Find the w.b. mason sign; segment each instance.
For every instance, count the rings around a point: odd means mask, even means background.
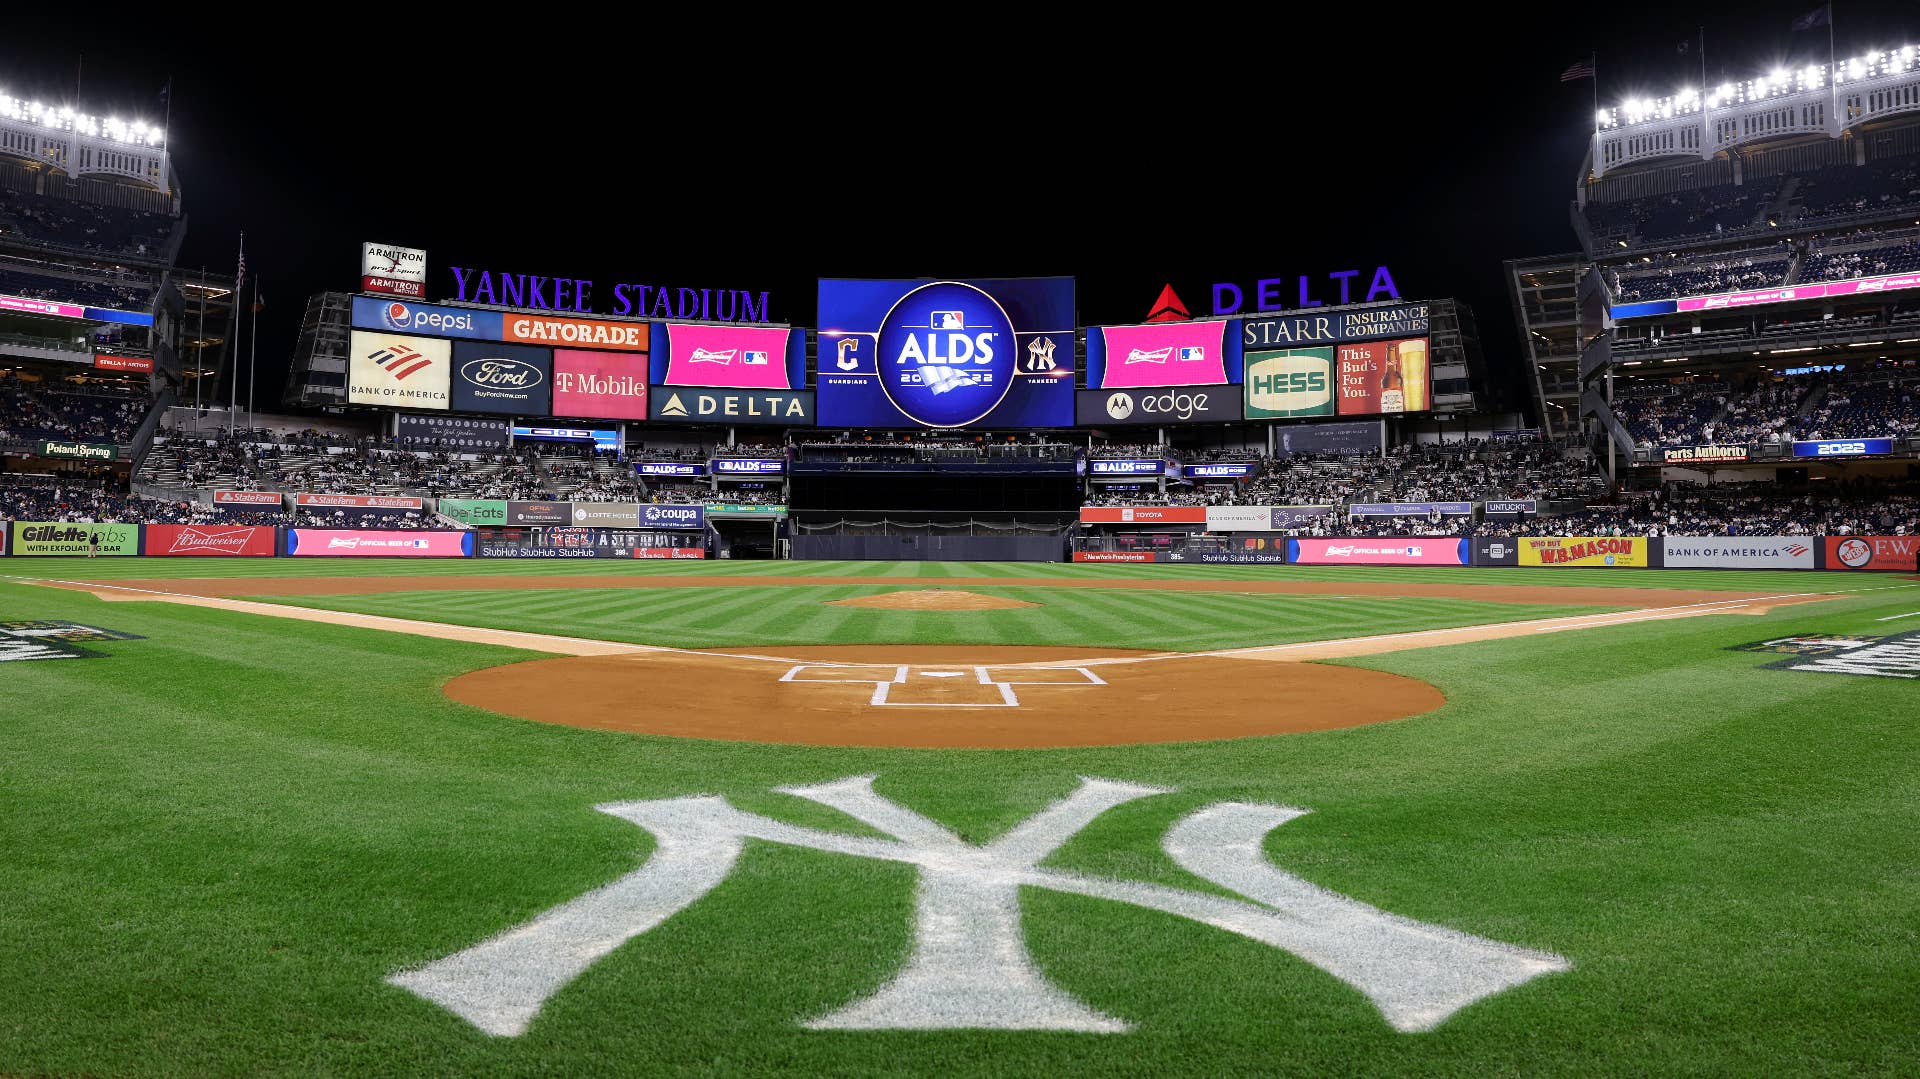
[[[892,838],[884,839],[800,827],[734,808],[722,797],[705,795],[599,805],[598,810],[640,825],[658,845],[643,867],[466,950],[386,980],[448,1009],[488,1034],[514,1037],[526,1031],[546,1001],[600,959],[700,900],[729,876],[748,839],[914,865],[918,870],[913,949],[902,970],[872,994],[802,1022],[813,1030],[1004,1028],[1124,1033],[1131,1023],[1096,1010],[1050,982],[1028,957],[1020,922],[1019,889],[1032,887],[1117,901],[1186,918],[1288,951],[1364,993],[1393,1028],[1406,1033],[1431,1029],[1468,1004],[1571,965],[1558,955],[1515,947],[1390,914],[1318,887],[1271,865],[1261,852],[1264,835],[1307,810],[1264,804],[1220,802],[1194,810],[1168,829],[1161,846],[1180,867],[1245,899],[1138,881],[1102,878],[1038,867],[1040,862],[1108,809],[1170,789],[1083,776],[1076,790],[985,845],[968,845],[943,826],[874,792],[872,776],[857,776],[812,786],[775,789],[840,811]]]

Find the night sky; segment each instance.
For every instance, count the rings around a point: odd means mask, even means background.
[[[161,89],[172,78],[171,141],[191,225],[180,265],[233,272],[239,231],[246,230],[249,273],[262,282],[259,403],[273,407],[308,294],[355,289],[362,239],[428,249],[430,299],[453,293],[449,264],[594,279],[605,311],[614,281],[767,290],[774,320],[812,326],[816,277],[1075,275],[1082,323],[1139,321],[1168,281],[1197,315],[1211,311],[1210,283],[1311,275],[1327,300],[1331,271],[1389,266],[1404,298],[1458,297],[1474,307],[1494,375],[1519,386],[1519,351],[1501,260],[1574,249],[1567,209],[1592,123],[1593,83],[1557,81],[1565,66],[1596,51],[1602,104],[1699,84],[1701,25],[1711,83],[1827,59],[1827,31],[1790,32],[1813,0],[1720,7],[1568,5],[1336,5],[1245,19],[1191,8],[1082,35],[1034,35],[1012,10],[920,9],[885,37],[816,6],[764,21],[751,8],[704,6],[712,22],[659,14],[659,6],[540,5],[501,21],[425,17],[399,9],[290,8],[187,25],[174,9],[143,7],[121,20],[77,4],[72,15],[13,15],[0,42],[0,91],[45,101],[79,99],[85,111],[162,120]],[[1920,4],[1838,2],[1838,53],[1920,42]]]

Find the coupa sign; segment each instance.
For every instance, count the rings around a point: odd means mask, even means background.
[[[875,792],[871,775],[778,791],[845,813],[881,835],[824,831],[745,811],[714,795],[601,804],[597,810],[648,831],[655,841],[648,861],[622,878],[457,953],[386,979],[497,1037],[525,1034],[547,1002],[604,957],[695,905],[731,875],[748,840],[912,866],[918,876],[912,924],[915,946],[897,974],[870,995],[801,1021],[813,1030],[986,1029],[1124,1033],[1129,1020],[1100,1011],[1051,982],[1025,949],[1020,891],[1034,888],[1106,900],[1179,917],[1289,952],[1361,992],[1395,1031],[1431,1030],[1463,1007],[1572,965],[1563,958],[1391,914],[1317,886],[1270,863],[1262,851],[1268,833],[1310,811],[1259,803],[1217,802],[1186,813],[1166,831],[1160,847],[1172,862],[1219,891],[1042,868],[1043,861],[1110,809],[1174,790],[1120,781],[1083,777],[1074,792],[983,845],[969,845],[945,826]]]

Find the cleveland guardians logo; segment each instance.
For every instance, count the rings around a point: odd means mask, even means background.
[[[1009,316],[991,296],[970,284],[946,281],[919,286],[898,300],[883,320],[878,337],[878,378],[890,401],[908,418],[929,428],[961,427],[980,421],[1002,402],[1011,387],[1016,365],[1015,334]]]

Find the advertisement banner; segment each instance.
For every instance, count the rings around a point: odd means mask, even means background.
[[[621,448],[619,431],[612,429],[590,429],[522,426],[516,425],[510,427],[510,434],[517,441],[532,441],[591,442],[596,451],[618,452]]]
[[[682,545],[688,537],[665,532],[579,527],[558,527],[541,529],[481,530],[475,534],[475,555],[482,558],[527,558],[560,559],[600,558],[692,559],[704,558],[703,547]]]
[[[1824,568],[1831,570],[1896,570],[1910,572],[1920,571],[1915,559],[1920,553],[1920,537],[1849,536],[1824,538]]]
[[[313,493],[296,493],[295,506],[303,508],[346,508],[418,511],[424,509],[424,500],[418,497],[396,496],[319,494]]]
[[[1093,459],[1088,461],[1087,473],[1097,476],[1157,476],[1166,470],[1166,462],[1156,459]]]
[[[118,523],[90,524],[16,521],[11,526],[11,554],[21,556],[132,556],[140,554],[140,525]]]
[[[572,508],[571,520],[574,527],[637,528],[640,524],[640,506],[632,503],[575,503],[570,504]]]
[[[1524,566],[1582,566],[1628,568],[1644,568],[1651,564],[1648,557],[1648,540],[1644,537],[1520,537],[1515,541],[1518,545],[1518,564]]]
[[[1205,524],[1207,507],[1193,506],[1093,507],[1081,507],[1080,516],[1081,523],[1134,524]]]
[[[1426,411],[1431,408],[1427,338],[1404,339],[1349,343],[1336,346],[1336,405],[1339,415],[1393,414]]]
[[[402,447],[412,449],[468,450],[493,452],[506,450],[509,445],[508,426],[504,421],[466,417],[425,414],[396,413],[396,442]]]
[[[447,339],[408,337],[354,329],[349,339],[348,403],[446,410],[450,396],[451,342]]]
[[[655,342],[651,355],[657,381],[664,385],[745,389],[793,390],[804,386],[804,335],[783,327],[662,323],[657,329],[664,340]]]
[[[1271,546],[1253,547],[1239,547],[1222,550],[1188,551],[1183,561],[1205,564],[1285,564],[1286,557],[1282,541],[1275,539]]]
[[[93,367],[103,370],[139,372],[153,372],[155,362],[149,357],[140,357],[104,354],[95,354],[93,358]]]
[[[1430,517],[1436,512],[1442,516],[1470,516],[1472,512],[1472,502],[1396,502],[1392,503],[1368,504],[1354,503],[1349,505],[1349,516]]]
[[[1484,516],[1496,518],[1513,518],[1537,512],[1535,500],[1488,501],[1483,504]]]
[[[1212,532],[1268,532],[1296,528],[1329,516],[1332,512],[1332,506],[1205,506],[1207,531]]]
[[[814,392],[801,390],[787,391],[767,391],[685,388],[654,386],[649,389],[649,419],[663,421],[700,422],[748,425],[812,426],[814,422]]]
[[[1239,381],[1241,365],[1239,333],[1230,333],[1227,319],[1153,323],[1145,325],[1089,327],[1087,331],[1087,385],[1101,390],[1161,387],[1219,386]]]
[[[818,287],[818,380],[822,425],[837,427],[1070,427],[1074,421],[1074,283],[1072,278],[1030,278],[966,281],[820,280]]]
[[[1246,360],[1244,392],[1246,418],[1253,419],[1321,417],[1334,415],[1333,348],[1304,348],[1248,353]]]
[[[270,507],[277,510],[281,508],[284,496],[280,492],[216,490],[212,494],[212,500],[215,505],[255,506]]]
[[[681,477],[702,477],[706,475],[706,465],[698,463],[674,462],[637,462],[635,468],[637,473],[644,476]]]
[[[1688,538],[1667,536],[1662,540],[1664,568],[1797,569],[1815,569],[1816,538],[1800,536],[1774,537],[1706,537]]]
[[[490,526],[505,525],[507,517],[507,502],[500,500],[474,500],[441,498],[437,504],[437,510],[442,515],[469,526]]]
[[[638,507],[640,526],[648,528],[684,529],[705,529],[705,517],[703,507],[696,505],[642,504]]]
[[[741,516],[767,518],[785,516],[787,512],[787,506],[783,504],[759,503],[706,503],[703,508],[708,516]]]
[[[1234,386],[1219,386],[1211,388],[1123,389],[1082,390],[1075,393],[1075,422],[1082,427],[1101,427],[1119,425],[1159,425],[1179,423],[1237,422],[1242,419],[1240,394]]]
[[[456,531],[356,530],[292,528],[286,530],[286,554],[290,556],[315,557],[470,557],[473,549],[473,532]]]
[[[1843,456],[1878,455],[1890,454],[1892,450],[1892,438],[1862,438],[1860,439],[1809,441],[1794,441],[1793,446],[1794,456],[1819,458]]]
[[[1749,459],[1748,446],[1705,445],[1703,446],[1669,447],[1662,450],[1663,464],[1682,465],[1704,463],[1744,462]]]
[[[6,295],[0,295],[0,312],[11,312],[72,318],[83,318],[85,314],[84,306],[39,299]]]
[[[462,341],[453,346],[452,407],[456,410],[543,416],[550,414],[551,350],[524,346]]]
[[[492,340],[502,336],[502,312],[357,296],[352,300],[352,325],[354,329],[394,334],[419,335],[429,337]]]
[[[562,348],[553,350],[552,415],[559,417],[643,420],[647,418],[648,386],[647,358],[627,353],[594,351]]]
[[[1322,313],[1250,317],[1241,320],[1241,335],[1246,350],[1281,348],[1379,338],[1426,336],[1430,331],[1429,309],[1426,303],[1391,303],[1357,309]]]
[[[712,462],[713,472],[718,475],[736,474],[747,475],[779,475],[785,472],[786,461],[778,459],[716,458]]]
[[[510,313],[504,316],[501,338],[511,343],[630,352],[647,352],[650,340],[650,323]]]
[[[506,523],[512,525],[569,525],[572,520],[570,504],[566,502],[538,501],[507,501]]]
[[[100,461],[114,461],[118,454],[118,446],[111,444],[102,444],[78,442],[42,441],[37,444],[37,455],[50,458]]]
[[[1380,420],[1292,425],[1279,425],[1276,429],[1276,457],[1288,457],[1298,454],[1326,454],[1342,456],[1378,455],[1383,453],[1385,442],[1385,422]]]
[[[391,296],[410,296],[416,300],[426,295],[426,253],[418,248],[397,248],[392,244],[361,244],[361,292],[385,292]]]
[[[276,555],[276,528],[263,526],[174,525],[146,525],[145,530],[145,554],[153,556],[236,557],[270,557]]]
[[[425,296],[427,259],[424,250],[363,241],[362,255],[361,291],[384,293],[415,298]]]
[[[1217,463],[1186,465],[1181,468],[1182,474],[1189,479],[1202,480],[1238,479],[1254,476],[1258,466],[1251,462],[1223,462]]]
[[[1291,538],[1287,540],[1287,562],[1314,565],[1465,565],[1469,563],[1470,541],[1464,538],[1442,537],[1394,537],[1390,538]]]
[[[1074,551],[1073,562],[1114,563],[1149,563],[1161,561],[1163,557],[1157,552],[1104,552]]]
[[[1502,537],[1478,537],[1473,540],[1472,549],[1472,564],[1476,566],[1514,566],[1519,564],[1518,539]]]

